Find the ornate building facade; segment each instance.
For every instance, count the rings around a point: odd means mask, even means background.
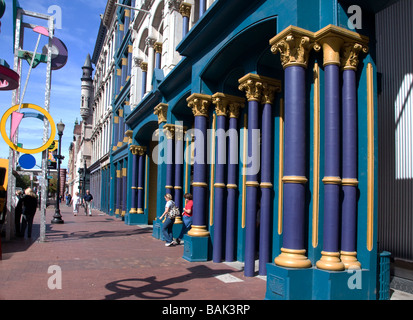
[[[121,219],[128,225],[153,224],[153,237],[162,239],[160,218],[165,206],[163,195],[170,192],[180,209],[184,204],[183,194],[191,192],[194,200],[193,225],[185,237],[183,258],[190,261],[240,261],[244,263],[244,273],[248,278],[257,274],[268,276],[266,299],[375,299],[378,292],[378,269],[377,124],[377,53],[374,15],[390,5],[392,1],[362,1],[354,13],[351,1],[245,1],[227,0],[182,2],[178,1],[125,1],[115,9],[113,29],[114,35],[112,106],[112,130],[109,160],[100,181],[102,210]],[[362,283],[357,291],[348,284],[356,268]],[[180,219],[175,219],[174,234],[178,234],[182,226]]]

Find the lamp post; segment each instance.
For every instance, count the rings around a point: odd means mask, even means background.
[[[59,138],[58,143],[58,153],[56,157],[57,161],[57,173],[58,171],[57,180],[57,193],[56,200],[55,213],[51,222],[53,224],[63,224],[64,222],[60,213],[59,203],[60,189],[60,168],[61,160],[65,158],[61,154],[61,140],[65,126],[65,125],[60,119],[60,122],[56,125],[57,127],[58,134]]]

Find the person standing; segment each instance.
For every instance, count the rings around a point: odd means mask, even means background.
[[[74,193],[76,194],[72,197],[71,202],[71,203],[73,207],[73,212],[74,216],[76,216],[79,210],[79,207],[81,203],[81,198],[80,200],[79,193],[77,192]]]
[[[185,200],[185,207],[183,211],[182,217],[183,221],[183,226],[181,230],[180,234],[176,240],[176,244],[180,244],[181,240],[186,232],[189,230],[192,224],[192,216],[193,200],[192,194],[188,193],[187,192],[184,196]]]
[[[22,190],[17,190],[15,194],[15,199],[14,197],[15,205],[15,235],[18,236],[20,235],[21,227],[21,223],[22,207],[23,203],[22,198],[23,200],[23,194]]]
[[[37,206],[37,199],[36,195],[32,190],[31,188],[27,188],[25,191],[25,195],[24,195],[22,200],[23,204],[22,215],[22,220],[20,236],[24,237],[26,228],[27,226],[27,234],[28,238],[31,238],[32,228],[34,216],[36,212]]]
[[[172,199],[172,195],[167,193],[164,197],[166,202],[165,210],[163,214],[162,214],[160,218],[161,222],[164,216],[166,217],[164,222],[163,223],[162,227],[162,231],[164,238],[165,242],[166,240],[165,246],[169,246],[174,245],[172,229],[175,221],[175,217],[170,217],[169,213],[175,204],[173,200]]]
[[[91,216],[92,214],[91,209],[91,205],[93,198],[93,196],[91,195],[89,190],[86,190],[86,193],[83,199],[83,203],[85,207],[85,215],[87,215]]]

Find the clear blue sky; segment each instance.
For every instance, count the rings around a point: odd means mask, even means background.
[[[63,137],[62,148],[62,153],[65,157],[62,164],[62,169],[67,167],[69,145],[73,138],[73,129],[76,118],[80,121],[80,96],[82,68],[88,53],[92,56],[100,21],[100,14],[104,14],[107,0],[19,0],[20,5],[23,9],[40,13],[48,14],[48,9],[52,6],[60,6],[62,14],[61,29],[56,29],[55,35],[63,41],[68,49],[68,62],[62,69],[52,71],[52,85],[50,105],[50,113],[56,123],[62,120],[66,125]],[[32,70],[23,102],[35,104],[44,107],[45,98],[46,64],[42,63]],[[6,12],[1,19],[0,48],[0,58],[6,60],[13,69],[13,49],[12,0],[6,0]],[[21,121],[19,132],[19,142],[23,143],[24,147],[32,149],[42,146],[43,128],[43,122],[37,119],[26,118]],[[38,35],[26,27],[24,35],[24,44],[23,49],[30,51],[34,50]],[[0,105],[1,115],[12,106],[12,91],[0,91]],[[8,158],[9,148],[0,135],[0,158]],[[21,88],[23,90],[30,64],[23,60],[23,70]],[[26,18],[24,21],[43,26],[47,26],[46,22],[40,19]],[[47,38],[42,36],[38,52],[47,44]],[[36,164],[41,166],[41,154],[35,154]],[[6,129],[9,131],[9,124]]]

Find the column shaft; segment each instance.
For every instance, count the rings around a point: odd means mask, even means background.
[[[357,186],[358,182],[357,165],[357,145],[358,147],[357,138],[358,133],[357,126],[357,108],[356,85],[356,71],[352,69],[343,71],[343,84],[342,95],[343,117],[343,141],[342,170],[342,182],[343,198],[342,202],[341,249],[341,258],[346,268],[357,266],[361,266],[356,257],[357,243],[356,244],[357,224]]]
[[[305,104],[305,67],[298,65],[293,65],[285,67],[285,114],[284,173],[283,180],[284,184],[283,199],[283,245],[282,252],[274,261],[277,265],[296,268],[305,268],[311,266],[311,261],[306,258],[305,253],[305,184],[307,182],[305,166],[306,146],[305,127],[305,117],[306,113]]]
[[[259,160],[259,154],[255,153],[258,141],[253,141],[259,129],[259,102],[255,100],[250,100],[248,103],[248,156],[251,165],[248,164],[246,173],[247,175],[246,179],[247,183],[246,188],[246,223],[245,246],[245,257],[244,272],[245,276],[254,276],[255,268],[256,235],[257,221],[258,188],[259,184],[257,180],[258,174],[252,167],[254,166],[254,162]]]
[[[214,199],[214,239],[213,262],[221,262],[223,255],[224,222],[225,184],[225,180],[224,176],[225,172],[226,154],[226,142],[225,144],[226,135],[225,131],[226,127],[226,115],[217,115],[216,148],[215,172]]]
[[[137,187],[138,199],[137,213],[139,214],[143,214],[144,212],[144,197],[145,169],[145,148],[143,147],[139,147],[138,152],[138,183]]]
[[[131,146],[130,148],[132,152],[132,176],[131,197],[131,208],[130,213],[136,213],[137,211],[137,197],[138,173],[137,169],[138,165],[138,160],[137,155],[136,146]]]

